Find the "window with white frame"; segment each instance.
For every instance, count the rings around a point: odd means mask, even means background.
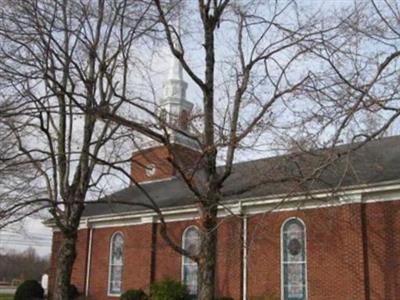
[[[182,256],[182,282],[186,285],[191,296],[196,297],[198,290],[198,266],[196,262],[185,256]],[[184,231],[182,239],[182,247],[190,253],[192,254],[196,254],[199,252],[200,244],[200,238],[198,230],[196,226],[190,226]]]
[[[109,278],[108,293],[111,295],[120,295],[122,291],[122,283],[123,261],[123,251],[124,239],[121,233],[117,232],[112,236],[110,244],[110,249],[109,272]]]
[[[282,256],[282,288],[283,300],[307,300],[307,284],[305,242],[305,227],[303,222],[297,218],[293,218],[286,221],[283,225],[281,234]]]

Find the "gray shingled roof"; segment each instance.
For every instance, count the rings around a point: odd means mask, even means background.
[[[297,153],[235,164],[232,175],[227,179],[222,190],[226,200],[243,198],[267,196],[289,193],[300,193],[312,190],[330,189],[337,187],[348,187],[354,185],[369,184],[400,179],[400,136],[396,136],[373,141],[360,149],[347,155],[340,155],[345,150],[355,145],[344,145],[331,150],[322,150],[311,153]],[[85,209],[84,216],[91,216],[149,209],[144,206],[130,204],[135,203],[151,204],[146,196],[137,186],[131,186],[102,199],[102,201],[89,204]],[[160,208],[176,207],[195,203],[193,195],[184,182],[178,178],[172,178],[168,180],[144,184],[141,186],[156,202]],[[314,175],[315,170],[325,163],[332,161],[335,162]]]

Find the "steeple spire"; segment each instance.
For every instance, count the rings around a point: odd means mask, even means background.
[[[174,80],[179,80],[183,82],[183,69],[181,64],[177,58],[171,53],[170,67],[168,79],[169,80],[173,79]],[[177,31],[173,32],[172,33],[172,37],[175,50],[176,49],[181,52],[182,52],[182,48],[178,40],[178,39],[181,35],[181,25],[180,14],[180,10],[179,8],[177,19],[177,24],[175,30]]]
[[[168,77],[164,84],[163,96],[160,100],[159,107],[160,105],[160,117],[171,127],[184,131],[188,130],[188,125],[189,117],[194,104],[186,100],[186,92],[188,84],[183,80],[183,69],[179,60],[171,53],[170,56],[170,64],[168,73]],[[180,35],[180,16],[178,16],[176,31],[177,35],[173,33],[173,37],[174,47],[179,50],[181,50],[180,44],[178,41],[178,35]]]

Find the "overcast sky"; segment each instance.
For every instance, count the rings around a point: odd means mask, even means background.
[[[40,255],[44,256],[49,254],[51,249],[51,229],[47,228],[42,224],[42,220],[39,218],[29,218],[18,224],[14,224],[13,226],[0,231],[0,250],[14,249],[17,251],[22,251],[31,246],[35,248]],[[335,8],[339,8],[352,2],[352,0],[302,0],[298,2],[307,7],[315,9],[321,8],[321,7],[330,9]],[[165,68],[165,57],[161,56],[161,57],[156,58],[154,64],[158,66],[159,76],[164,76],[165,71],[161,70]],[[192,82],[188,85],[190,90],[188,93],[188,100],[194,101],[198,95],[197,93],[193,92],[194,88]]]
[[[16,250],[17,252],[21,252],[25,250],[29,247],[35,248],[37,252],[40,256],[46,256],[50,254],[51,248],[51,240],[52,236],[51,229],[44,226],[40,218],[26,218],[25,220],[20,222],[19,224],[15,224],[5,229],[0,231],[0,250],[3,251]]]

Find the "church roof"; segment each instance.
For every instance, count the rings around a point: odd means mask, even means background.
[[[321,190],[329,190],[369,184],[376,184],[400,179],[400,136],[395,136],[372,141],[356,151],[345,152],[358,144],[344,145],[328,150],[320,150],[307,153],[296,153],[234,164],[232,175],[224,183],[222,191],[226,201],[233,200],[287,194],[295,195]],[[96,202],[92,202],[85,207],[84,216],[92,216],[133,211],[149,210],[151,205],[148,195],[154,200],[159,208],[170,208],[194,204],[195,197],[186,185],[180,178],[175,177],[170,179],[142,184],[140,188],[132,186],[112,194]]]

